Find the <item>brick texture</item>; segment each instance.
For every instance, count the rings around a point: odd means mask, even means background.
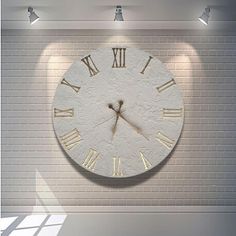
[[[36,206],[97,206],[105,205],[142,206],[224,205],[225,206],[236,205],[236,71],[236,32],[204,31],[177,31],[143,30],[137,31],[41,30],[3,30],[2,35],[2,200],[3,212],[7,211],[7,207]],[[160,59],[171,70],[183,92],[185,105],[185,123],[181,139],[171,156],[162,164],[148,173],[129,179],[115,180],[103,178],[86,172],[65,156],[58,144],[54,134],[51,118],[51,104],[57,84],[71,64],[75,59],[99,47],[110,46],[120,44],[129,47],[136,47],[151,53]]]

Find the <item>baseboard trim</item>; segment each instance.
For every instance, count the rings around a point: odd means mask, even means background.
[[[236,206],[62,206],[6,206],[2,206],[2,214],[4,215],[15,214],[19,215],[20,214],[59,214],[64,213],[68,214],[89,213],[129,213],[127,214],[134,213],[236,213]]]

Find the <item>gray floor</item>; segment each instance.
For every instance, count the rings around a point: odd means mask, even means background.
[[[231,212],[225,213],[198,213],[185,212],[181,213],[114,213],[86,213],[66,215],[37,215],[21,216],[13,218],[5,218],[1,219],[6,223],[1,222],[2,234],[4,236],[18,236],[22,235],[27,236],[33,236],[37,235],[42,236],[76,236],[74,235],[91,236],[105,235],[112,236],[126,236],[130,235],[141,236],[155,236],[153,235],[169,236],[173,235],[178,236],[235,236],[236,230],[236,213]],[[11,222],[11,224],[7,224],[6,221]]]

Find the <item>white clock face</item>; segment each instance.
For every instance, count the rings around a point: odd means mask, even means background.
[[[167,157],[176,144],[180,136],[184,118],[184,108],[182,96],[171,74],[160,61],[145,52],[132,48],[101,48],[76,61],[65,74],[57,88],[53,104],[53,122],[56,135],[62,147],[73,160],[86,169],[99,175],[117,178],[134,176],[149,170],[157,165]]]

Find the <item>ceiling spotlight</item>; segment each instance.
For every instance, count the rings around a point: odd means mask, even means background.
[[[116,6],[115,16],[114,21],[124,21],[122,13],[122,7],[120,6]]]
[[[208,25],[208,20],[210,16],[210,8],[208,7],[206,7],[202,15],[198,18],[203,24]]]
[[[39,20],[39,16],[35,13],[32,7],[28,7],[29,17],[30,23],[31,25],[38,21]]]

